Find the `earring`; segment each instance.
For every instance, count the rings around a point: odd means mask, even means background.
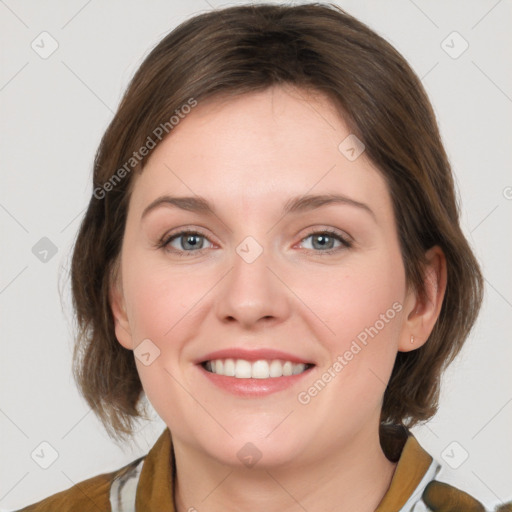
[[[414,342],[414,337],[415,336],[411,335],[410,343],[413,344]]]

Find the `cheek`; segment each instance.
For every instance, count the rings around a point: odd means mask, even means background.
[[[323,339],[331,339],[335,343],[356,337],[367,328],[375,325],[379,331],[393,331],[398,322],[405,285],[404,278],[399,264],[392,265],[381,264],[377,267],[368,266],[346,269],[338,273],[334,270],[323,276],[311,273],[309,277],[303,279],[297,294],[302,298],[306,306],[314,312],[318,318],[324,321],[324,326],[328,326],[331,332],[329,337],[329,330],[325,328]]]
[[[181,363],[184,349],[189,341],[197,335],[197,329],[200,323],[196,322],[194,315],[197,310],[194,306],[205,292],[199,284],[205,283],[203,278],[176,268],[171,269],[154,261],[150,264],[141,258],[136,264],[132,259],[130,269],[137,269],[133,272],[126,272],[123,281],[128,302],[130,327],[135,347],[135,360],[143,388],[149,400],[161,418],[176,432],[182,432],[182,414],[187,415],[186,411],[195,411],[196,404],[182,386],[188,387],[183,377]],[[139,354],[150,352],[149,361],[145,361]]]
[[[404,279],[401,266],[390,257],[388,265],[385,257],[381,256],[375,265],[364,264],[351,266],[338,273],[330,272],[330,279],[323,279],[323,286],[319,286],[319,282],[311,277],[304,284],[302,291],[317,315],[330,328],[327,329],[318,322],[317,338],[326,350],[327,357],[322,362],[322,372],[304,386],[299,402],[306,403],[309,399],[317,411],[328,410],[338,419],[333,422],[333,436],[341,420],[349,413],[356,424],[362,424],[381,407],[381,400],[392,370],[397,351],[398,337],[402,322]]]
[[[154,338],[158,340],[163,340],[173,336],[175,330],[183,318],[194,314],[194,306],[207,291],[208,280],[204,273],[184,271],[184,267],[176,266],[172,268],[164,263],[143,261],[129,262],[126,267],[134,270],[126,275],[124,281],[125,292],[132,331],[139,338]]]

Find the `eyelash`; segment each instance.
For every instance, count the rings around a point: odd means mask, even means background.
[[[157,248],[176,254],[181,257],[189,257],[195,253],[200,253],[206,249],[201,249],[194,251],[186,251],[175,249],[169,249],[170,242],[184,235],[198,235],[209,241],[208,237],[199,230],[185,230],[163,237],[156,245]],[[336,253],[343,249],[347,249],[352,247],[353,243],[349,240],[345,238],[337,231],[329,229],[322,229],[324,230],[314,231],[311,232],[300,240],[301,243],[313,235],[327,235],[341,242],[341,246],[335,248],[315,251],[314,249],[307,249],[322,255],[328,255]]]

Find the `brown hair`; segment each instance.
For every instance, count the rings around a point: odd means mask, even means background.
[[[267,4],[237,6],[209,12],[190,18],[170,33],[150,52],[137,71],[101,141],[94,163],[94,192],[79,231],[73,255],[71,273],[73,300],[78,327],[73,373],[82,394],[114,440],[133,435],[134,420],[141,415],[140,406],[143,390],[135,365],[133,352],[122,347],[115,338],[113,318],[109,303],[109,290],[116,274],[134,171],[141,171],[148,156],[133,155],[155,137],[156,127],[163,126],[171,133],[169,119],[189,102],[259,91],[274,85],[291,85],[304,90],[323,93],[335,104],[348,127],[366,146],[366,154],[385,177],[392,198],[407,282],[422,294],[426,250],[437,244],[446,254],[448,283],[440,315],[427,342],[420,349],[398,353],[383,402],[380,425],[397,424],[410,427],[431,417],[437,411],[441,373],[459,352],[475,321],[482,299],[482,277],[476,260],[459,226],[459,213],[449,161],[443,147],[434,114],[422,84],[401,55],[379,35],[334,4],[308,4],[291,6]]]

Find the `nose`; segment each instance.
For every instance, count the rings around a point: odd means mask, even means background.
[[[222,281],[219,288],[215,308],[218,319],[224,323],[237,323],[245,329],[254,329],[261,325],[263,327],[281,323],[290,315],[290,302],[292,293],[277,266],[265,249],[254,261],[248,262],[236,252],[234,256],[232,269]]]

